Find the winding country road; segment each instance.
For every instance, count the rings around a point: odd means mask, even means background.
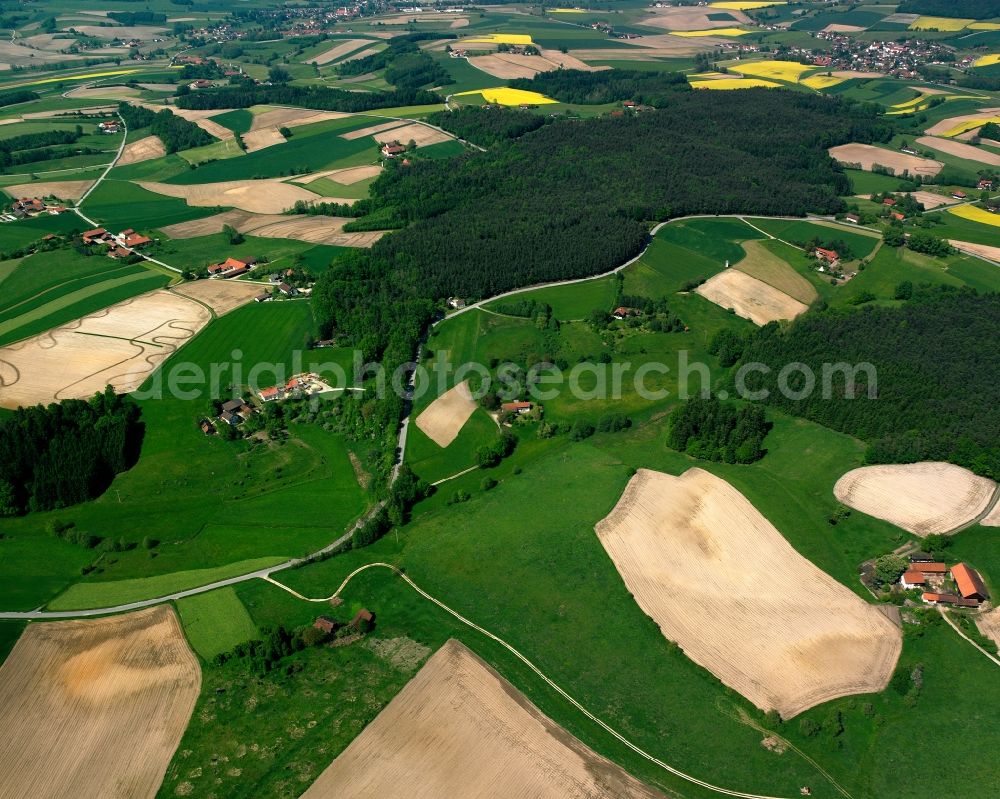
[[[274,566],[225,579],[170,594],[135,602],[101,608],[71,611],[49,611],[38,609],[30,611],[0,611],[0,619],[45,620],[63,619],[90,616],[110,615],[134,610],[207,592],[254,579],[266,578],[274,573],[303,564],[314,558],[325,555],[348,541],[356,528],[364,523],[382,508],[384,503],[379,503],[371,509],[348,530],[327,546],[308,556],[289,560]],[[435,326],[493,301],[540,289],[578,284],[601,279],[616,274],[641,259],[655,239],[655,235],[666,225],[692,219],[734,218],[746,222],[744,214],[706,215],[679,217],[660,223],[653,227],[646,245],[638,255],[609,271],[596,275],[537,284],[516,289],[475,302],[455,311],[434,323]],[[395,482],[404,461],[411,410],[409,396],[412,391],[415,372],[410,373],[407,391],[407,399],[399,430],[396,461],[391,474],[390,485]],[[777,216],[752,218],[802,221],[801,217]],[[805,220],[832,221],[830,217],[808,215]],[[994,500],[1000,499],[1000,492]]]

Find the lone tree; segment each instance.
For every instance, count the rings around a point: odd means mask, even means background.
[[[893,554],[887,554],[878,558],[875,562],[875,575],[876,579],[880,585],[891,585],[895,583],[907,568],[907,562],[903,557]]]

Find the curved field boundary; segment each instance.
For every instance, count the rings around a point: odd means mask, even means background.
[[[471,621],[418,586],[413,580],[394,565],[382,562],[374,562],[360,567],[351,572],[331,596],[323,598],[310,598],[267,576],[262,578],[305,602],[327,603],[341,593],[356,575],[372,568],[386,568],[399,577],[421,596],[434,604],[462,623],[500,645],[518,659],[546,684],[586,717],[636,754],[678,778],[721,795],[751,799],[783,799],[779,797],[743,792],[714,785],[679,770],[640,748],[588,710],[555,682],[548,677],[530,660],[506,641]]]

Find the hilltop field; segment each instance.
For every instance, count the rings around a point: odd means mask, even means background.
[[[70,784],[127,797],[528,795],[633,797],[979,795],[996,781],[996,596],[1000,590],[1000,422],[995,416],[1000,320],[1000,7],[991,2],[721,2],[660,8],[627,0],[606,8],[521,5],[413,9],[385,2],[347,9],[152,2],[140,9],[46,0],[0,14],[0,711],[11,739],[0,750],[0,797],[65,792]],[[934,561],[918,587],[900,581]]]

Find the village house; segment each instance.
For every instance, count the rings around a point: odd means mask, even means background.
[[[449,297],[447,301],[448,306],[453,309],[460,309],[466,307],[466,302],[464,299],[456,297]]]
[[[922,600],[928,604],[944,604],[959,607],[968,607],[973,608],[978,607],[978,601],[965,599],[954,594],[944,593],[926,592],[922,594]]]
[[[35,198],[24,198],[16,200],[13,204],[11,213],[16,217],[21,218],[25,216],[34,216],[45,211],[47,206],[41,199]]]
[[[990,179],[981,179],[978,184],[977,188],[980,190],[993,190],[993,181]]]
[[[102,243],[108,240],[110,237],[106,229],[102,228],[96,228],[82,233],[82,240],[85,245],[90,245],[96,243]]]
[[[951,195],[954,199],[961,200],[967,200],[967,195],[964,191],[958,190],[954,190]]]
[[[515,401],[501,404],[501,411],[504,413],[513,413],[517,415],[528,413],[534,408],[533,403],[525,401]]]
[[[359,610],[350,623],[350,626],[358,630],[365,631],[370,628],[374,621],[374,614],[364,608]]]
[[[885,198],[882,202],[883,206],[891,207],[895,206],[897,202],[894,198]]]
[[[227,401],[222,404],[221,409],[224,412],[235,412],[241,408],[244,403],[242,399],[239,398],[233,399]]]
[[[229,257],[223,263],[212,265],[208,267],[208,272],[211,277],[217,277],[232,278],[244,274],[249,271],[251,267],[257,263],[257,259],[251,258],[241,260]]]
[[[926,577],[937,576],[944,576],[948,571],[946,564],[939,562],[919,562],[911,564],[911,571],[918,571]]]
[[[136,233],[133,231],[128,231],[121,234],[124,239],[125,246],[132,249],[138,248],[146,245],[152,242],[152,239],[146,236]]]
[[[384,157],[393,158],[406,152],[406,147],[401,144],[397,141],[383,144],[381,152]]]
[[[956,584],[959,593],[964,600],[973,601],[977,604],[989,599],[989,594],[979,573],[964,563],[959,563],[951,568],[951,574]]]
[[[890,216],[894,219],[901,222],[905,220],[906,218],[904,214],[897,212],[891,212]]]
[[[900,579],[900,585],[906,590],[917,588],[923,588],[926,584],[926,579],[921,572],[911,569],[903,574]]]
[[[107,253],[108,257],[116,259],[128,258],[133,254],[132,250],[117,245],[111,247]]]
[[[616,307],[612,313],[613,318],[619,320],[623,320],[629,317],[635,317],[641,315],[641,311],[638,309],[626,307]]]
[[[296,289],[287,283],[283,282],[278,285],[278,291],[284,295],[290,297],[294,296],[298,293]]]
[[[240,423],[240,418],[234,413],[230,411],[222,411],[224,412],[220,415],[220,419],[231,426],[235,426]]]
[[[340,625],[333,619],[324,615],[316,618],[313,625],[314,628],[328,635],[334,633]]]
[[[861,219],[859,215],[854,213],[849,213],[845,215],[845,221],[852,224],[860,224]]]
[[[283,389],[275,386],[263,389],[259,392],[259,396],[262,401],[265,402],[275,401],[279,399],[283,396]]]
[[[263,292],[255,296],[254,302],[259,303],[271,301],[272,297],[270,293],[266,292]]]
[[[118,134],[121,130],[121,124],[117,121],[114,120],[110,121],[106,121],[98,123],[98,129],[101,134]]]
[[[815,248],[815,255],[818,260],[826,262],[827,264],[834,265],[839,262],[839,255],[836,250],[831,250],[819,247]]]
[[[216,434],[215,428],[212,424],[208,419],[202,419],[200,423],[200,429],[205,435],[210,436]]]

